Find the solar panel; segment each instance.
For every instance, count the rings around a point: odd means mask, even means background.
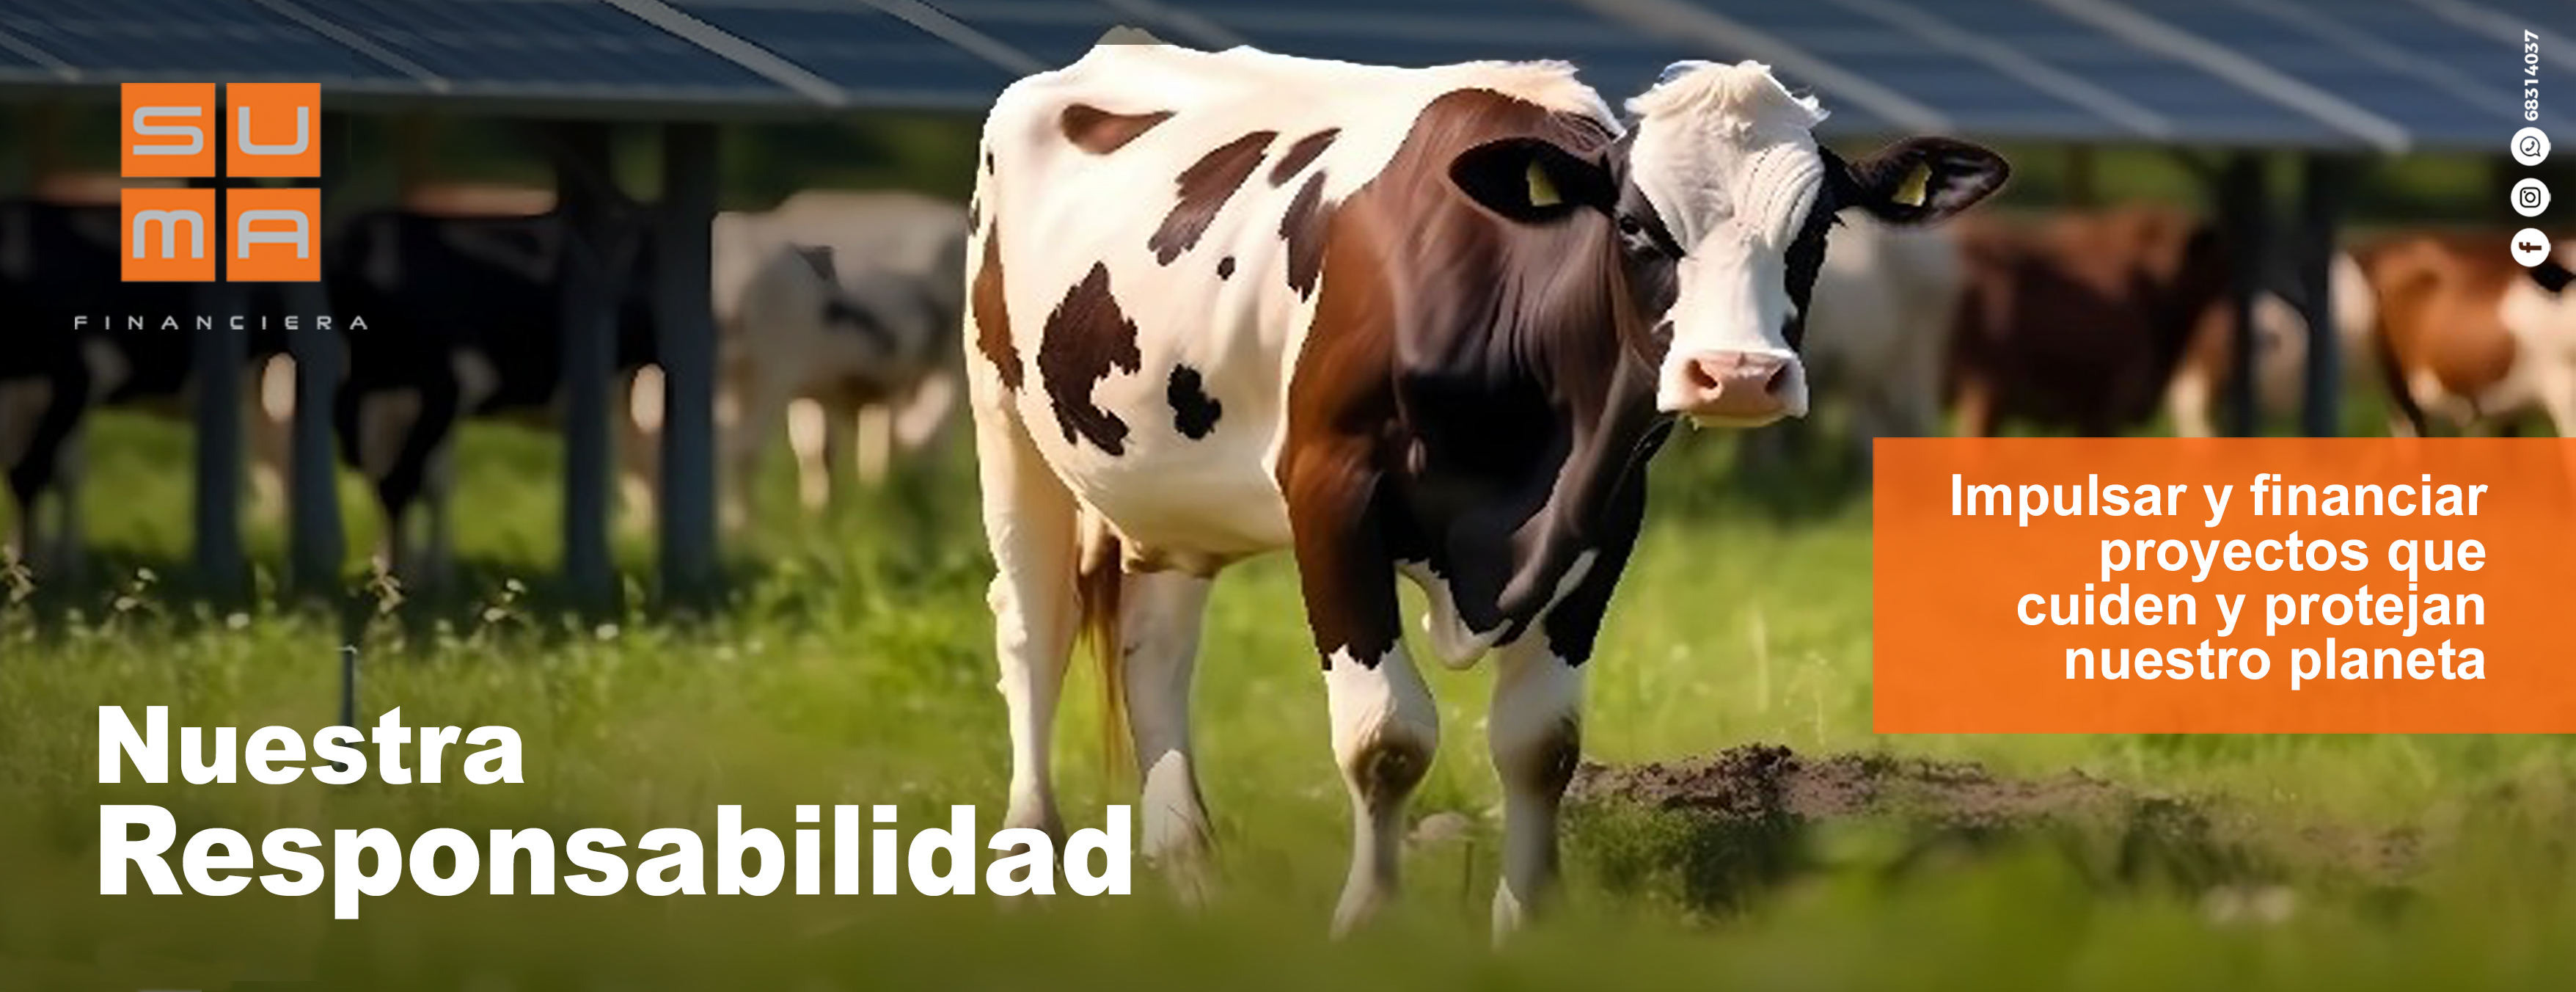
[[[862,103],[911,107],[928,106],[956,109],[985,106],[1012,79],[1011,72],[858,0],[676,0],[674,7],[719,29],[765,49],[857,95]]]
[[[1108,28],[1124,24],[1169,34],[1175,43],[1188,43],[1193,40],[1169,31],[1166,25],[1150,22],[1093,0],[1068,0],[1059,3],[1040,0],[930,0],[931,5],[960,23],[1013,48],[1052,68],[1079,59]]]
[[[2440,6],[2397,0],[2189,0],[2155,8],[2156,16],[2272,64],[2278,70],[2347,97],[2404,125],[2421,146],[2492,150],[2523,125],[2518,88],[2501,78],[2519,66],[2519,33],[2442,15]],[[2571,7],[2533,5],[2527,16],[2516,14],[2510,19],[2540,29],[2564,32],[2576,25]],[[2544,101],[2540,126],[2554,131],[2576,127],[2563,105]]]
[[[597,0],[14,0],[0,10],[0,84],[104,86],[127,82],[319,82],[327,92],[365,97],[475,97],[501,100],[512,106],[564,106],[582,110],[651,107],[659,114],[683,118],[705,108],[820,108],[826,96],[772,77],[671,28]]]
[[[468,86],[537,89],[616,89],[637,92],[680,91],[760,93],[776,87],[740,64],[711,56],[689,42],[612,7],[589,0],[447,0],[435,4],[413,0],[333,0],[315,9],[333,23],[363,34],[389,52],[438,77]]]
[[[11,0],[0,8],[0,86],[103,85],[129,81],[320,81],[328,91],[398,97],[477,96],[689,116],[688,108],[913,107],[978,110],[1016,75],[1076,59],[1111,25],[1137,24],[1180,43],[1215,48],[1239,41],[1286,54],[1408,66],[1491,59],[1566,59],[1614,104],[1648,85],[1667,63],[1686,58],[1767,61],[1792,86],[1817,92],[1832,112],[1825,134],[1884,133],[1932,122],[1973,138],[2193,142],[2259,146],[2488,148],[2524,122],[2498,77],[2518,64],[2520,26],[2542,31],[2554,59],[2576,40],[2576,7],[2550,0],[1746,0]],[[2551,104],[2541,127],[2576,132],[2576,116]]]
[[[0,9],[0,32],[87,78],[100,77],[114,81],[316,81],[324,83],[399,82],[401,74],[249,0],[17,0]],[[57,81],[56,73],[44,71],[42,80]],[[35,61],[18,52],[32,68]]]
[[[2067,137],[2119,137],[2264,145],[2350,146],[2359,139],[2311,113],[2282,104],[2191,62],[2034,0],[1957,0],[1939,5],[1902,3],[1911,19],[1931,19],[1933,38],[1894,22],[1882,4],[1847,3],[1776,4],[1753,0],[1699,0],[1895,91],[1919,98],[1970,131],[2040,138],[2062,129]],[[2043,86],[2029,75],[2078,81],[2097,104],[2105,96],[2128,108],[2134,120],[2115,125],[2103,107],[2078,107],[2064,88]],[[1898,54],[1909,45],[1919,50],[1948,47],[1955,56]],[[1976,54],[1977,44],[2000,47],[2006,56]],[[1866,24],[1855,24],[1855,12],[1874,14]]]

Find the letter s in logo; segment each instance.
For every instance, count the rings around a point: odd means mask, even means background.
[[[133,110],[132,125],[136,134],[151,137],[185,137],[187,144],[138,144],[131,149],[132,154],[182,156],[199,154],[205,147],[204,127],[194,124],[151,124],[153,118],[172,117],[196,118],[202,116],[204,108],[196,106],[141,106]]]

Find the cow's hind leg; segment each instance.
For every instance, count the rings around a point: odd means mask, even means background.
[[[998,571],[987,596],[995,618],[1000,690],[1008,708],[1012,761],[1006,827],[1043,829],[1061,839],[1063,829],[1053,793],[1051,734],[1079,613],[1075,587],[1077,503],[1030,442],[1022,425],[1005,410],[978,409],[977,449],[985,531]]]
[[[1346,934],[1372,916],[1397,891],[1406,804],[1428,771],[1438,745],[1438,715],[1433,697],[1403,647],[1393,564],[1372,509],[1378,477],[1366,468],[1364,441],[1344,441],[1339,452],[1319,443],[1300,453],[1285,485],[1304,600],[1327,683],[1333,750],[1347,787],[1353,815],[1353,857],[1332,925],[1335,936]]]
[[[1208,896],[1209,820],[1195,771],[1190,722],[1191,688],[1211,579],[1180,572],[1157,572],[1130,575],[1122,598],[1126,709],[1141,781],[1141,854],[1167,874],[1185,902],[1200,903]]]

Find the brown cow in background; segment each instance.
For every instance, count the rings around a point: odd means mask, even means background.
[[[2436,417],[2462,432],[2482,427],[2512,434],[2516,419],[2534,410],[2545,413],[2561,437],[2576,431],[2576,292],[2570,292],[2571,265],[2576,265],[2576,240],[2557,240],[2552,257],[2525,269],[2507,251],[2508,232],[2413,234],[2372,245],[2354,254],[2377,296],[2376,349],[2394,409],[2392,434],[2422,436]]]
[[[2152,418],[2188,346],[2204,335],[2227,333],[2230,253],[2216,225],[2179,209],[2143,204],[2020,223],[1962,222],[1955,231],[1967,276],[1951,350],[1948,380],[1962,435],[1987,437],[2012,420],[2092,436],[2114,435]]]

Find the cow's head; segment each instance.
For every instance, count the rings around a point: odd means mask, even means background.
[[[1638,351],[1657,366],[1655,401],[1659,410],[1710,424],[1753,426],[1806,413],[1809,397],[1799,353],[1804,317],[1837,213],[1858,208],[1891,225],[1920,225],[1948,218],[1999,189],[2010,171],[2002,158],[1983,147],[1945,138],[1921,137],[1899,141],[1863,158],[1848,161],[1816,143],[1811,129],[1826,117],[1813,98],[1793,95],[1760,63],[1683,62],[1671,66],[1653,89],[1629,102],[1630,132],[1606,149],[1586,153],[1530,136],[1501,139],[1465,151],[1451,164],[1451,177],[1468,196],[1515,223],[1558,223],[1592,210],[1608,217],[1634,325],[1645,330]]]

